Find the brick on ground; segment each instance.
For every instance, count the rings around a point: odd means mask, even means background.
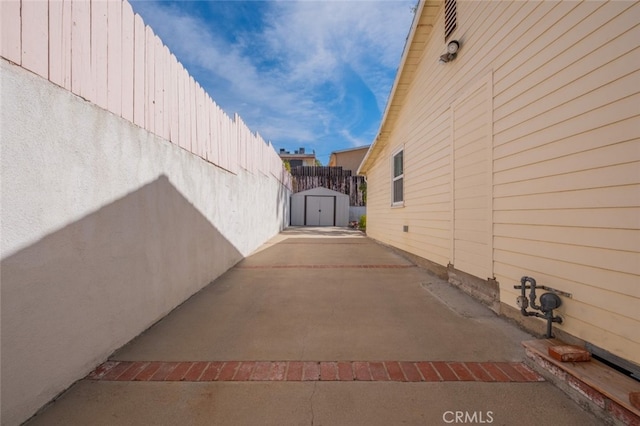
[[[585,349],[578,346],[572,345],[557,345],[549,347],[548,352],[549,356],[559,361],[564,362],[586,362],[591,360],[591,354]]]

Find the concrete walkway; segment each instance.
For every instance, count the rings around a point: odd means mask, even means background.
[[[507,425],[597,425],[597,421],[554,387],[523,365],[524,355],[520,342],[531,338],[478,303],[402,257],[353,230],[338,228],[289,228],[112,356],[106,363],[30,421],[30,425],[386,425],[492,424]]]

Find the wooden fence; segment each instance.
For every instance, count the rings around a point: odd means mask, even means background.
[[[273,146],[251,131],[237,115],[232,118],[225,114],[169,50],[125,0],[1,0],[0,5],[1,56],[10,61],[137,125],[230,172],[237,173],[242,168],[252,173],[270,174],[290,188],[290,178]]]
[[[366,206],[366,184],[364,176],[352,176],[350,170],[344,170],[340,167],[299,166],[291,168],[292,184],[292,191],[295,193],[315,188],[321,187],[333,190],[350,196],[350,206]]]

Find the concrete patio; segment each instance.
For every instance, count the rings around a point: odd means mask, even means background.
[[[504,425],[598,425],[598,421],[549,383],[522,364],[525,357],[520,342],[533,338],[469,297],[390,250],[365,237],[361,232],[342,228],[289,228],[114,354],[107,363],[73,387],[29,421],[28,425],[214,425],[361,425],[490,423]]]

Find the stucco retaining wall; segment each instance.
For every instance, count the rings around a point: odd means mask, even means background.
[[[240,170],[234,175],[43,79],[2,59],[1,88],[2,109],[1,134],[1,341],[2,425],[15,425],[27,419],[42,406],[122,346],[288,225],[288,201],[290,193],[274,176]]]

